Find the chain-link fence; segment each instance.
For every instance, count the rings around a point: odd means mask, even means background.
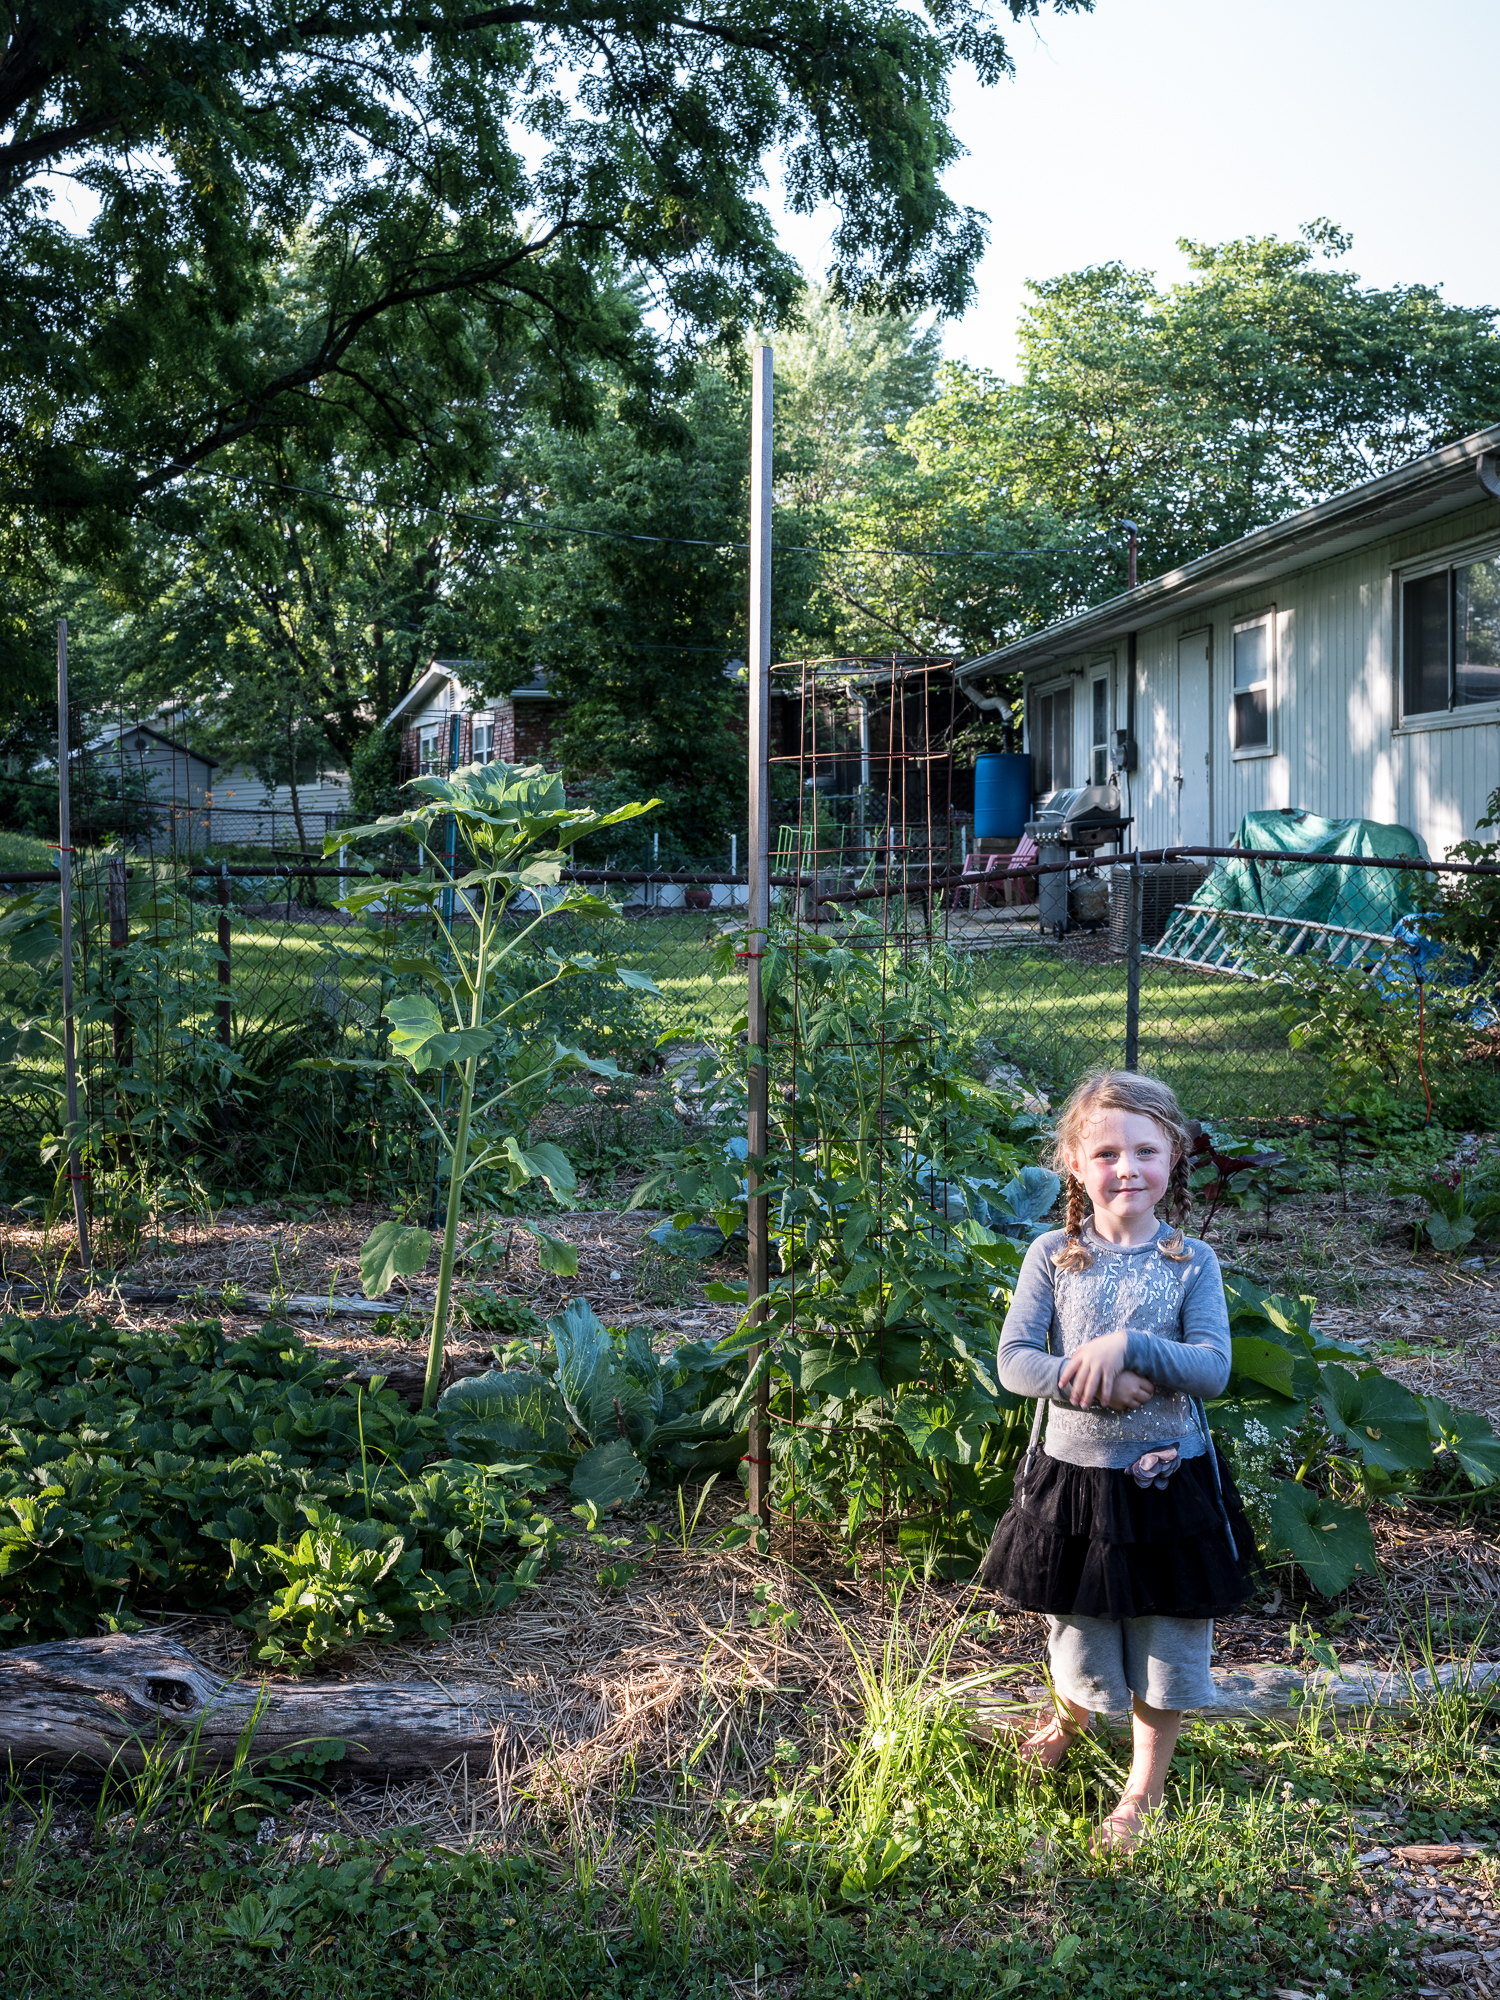
[[[1059,934],[1040,922],[1034,875],[1013,890],[959,887],[946,927],[951,947],[977,956],[982,1034],[996,1055],[1045,1088],[1065,1089],[1088,1067],[1107,1062],[1148,1069],[1168,1080],[1195,1114],[1253,1124],[1297,1121],[1359,1089],[1436,1096],[1454,1123],[1486,1122],[1500,1077],[1496,987],[1500,869],[1357,857],[1202,849],[1152,857],[1124,857],[1069,867],[1069,926]]]
[[[1068,865],[1068,928],[1042,925],[1039,864],[965,876],[925,834],[914,862],[893,825],[836,857],[788,848],[771,880],[781,918],[830,938],[859,935],[854,912],[879,909],[882,933],[965,960],[975,1065],[1054,1095],[1096,1063],[1135,1064],[1171,1081],[1191,1114],[1251,1128],[1299,1124],[1360,1093],[1381,1092],[1458,1129],[1493,1124],[1500,1085],[1496,952],[1500,923],[1500,871],[1420,861],[1224,851],[1098,858]],[[406,1098],[371,1079],[319,1075],[300,1066],[329,1054],[374,1055],[382,1044],[381,1010],[419,944],[408,922],[355,920],[333,906],[357,875],[312,859],[229,864],[94,848],[74,855],[81,1099],[96,1128],[115,1132],[114,1157],[194,1155],[233,1185],[332,1186],[372,1193],[431,1177],[431,1137]],[[704,873],[579,869],[615,903],[613,914],[554,925],[553,944],[650,974],[656,991],[627,990],[607,975],[572,986],[548,1025],[640,1076],[739,1033],[744,1012],[745,879]],[[48,1141],[62,1129],[60,1047],[42,1021],[20,1061],[11,1047],[0,1133],[0,1182],[13,1193],[47,1178]],[[42,1017],[43,958],[21,919],[6,943],[8,1033]],[[11,910],[37,891],[36,922],[48,922],[45,871],[10,871]],[[38,996],[25,992],[27,953],[37,969]]]

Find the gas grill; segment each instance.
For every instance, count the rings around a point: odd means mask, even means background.
[[[1122,843],[1132,818],[1124,814],[1118,784],[1058,788],[1039,800],[1025,831],[1037,843],[1039,863],[1060,864],[1081,851],[1090,861],[1104,845]],[[1038,880],[1039,917],[1042,928],[1061,934],[1069,924],[1069,873],[1042,874]]]

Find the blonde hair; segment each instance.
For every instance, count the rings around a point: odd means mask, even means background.
[[[1165,1205],[1170,1231],[1157,1245],[1161,1256],[1180,1262],[1188,1258],[1182,1227],[1192,1207],[1188,1184],[1188,1157],[1193,1140],[1175,1094],[1163,1081],[1136,1072],[1100,1069],[1088,1073],[1071,1092],[1058,1117],[1051,1154],[1052,1164],[1063,1177],[1067,1195],[1065,1247],[1053,1258],[1056,1269],[1081,1272],[1093,1263],[1081,1233],[1090,1208],[1084,1184],[1071,1170],[1068,1157],[1081,1151],[1086,1127],[1099,1112],[1113,1110],[1143,1115],[1158,1125],[1169,1141],[1172,1163]]]

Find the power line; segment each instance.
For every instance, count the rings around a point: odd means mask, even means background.
[[[924,549],[884,547],[796,545],[772,542],[774,554],[808,554],[855,560],[877,557],[902,557],[914,559],[995,560],[1058,554],[1088,554],[1112,543],[1115,530],[1102,528],[1086,542],[989,549]],[[577,524],[494,516],[475,509],[455,508],[458,517],[525,533],[555,534],[660,546],[681,546],[747,553],[749,543],[688,537],[646,532],[590,528]],[[230,479],[253,485],[318,498],[346,506],[374,507],[375,503],[351,498],[343,494],[279,481],[259,480],[244,474],[231,474]],[[422,512],[413,504],[399,511]]]

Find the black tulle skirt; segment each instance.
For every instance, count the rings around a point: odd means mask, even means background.
[[[1025,1609],[1053,1614],[1119,1619],[1153,1614],[1207,1619],[1232,1611],[1254,1592],[1260,1574],[1253,1536],[1227,1464],[1219,1457],[1219,1490],[1207,1455],[1185,1460],[1164,1488],[1140,1488],[1125,1470],[1077,1466],[1052,1458],[1039,1447],[1017,1487],[1015,1499],[997,1527],[980,1572],[983,1581]]]

